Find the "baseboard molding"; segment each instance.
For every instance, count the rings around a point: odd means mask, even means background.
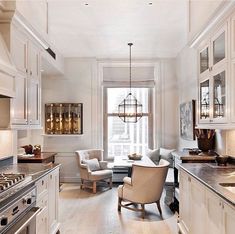
[[[81,183],[81,181],[80,177],[60,177],[60,182],[63,183]]]

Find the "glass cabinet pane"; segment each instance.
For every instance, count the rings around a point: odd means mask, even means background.
[[[208,69],[209,67],[209,60],[208,47],[206,48],[201,52],[200,53],[200,73],[202,73]]]
[[[214,65],[225,58],[225,32],[223,32],[218,38],[213,41],[213,65]]]
[[[71,133],[70,129],[71,131],[71,123],[70,108],[70,104],[63,104],[62,111],[63,127],[63,134],[69,134]]]
[[[225,71],[222,72],[214,76],[213,77],[213,93],[214,97],[213,112],[213,117],[216,118],[220,118],[225,117],[225,110],[226,100],[225,81],[226,83],[225,75]]]
[[[200,84],[200,119],[205,119],[209,118],[209,107],[210,103],[209,96],[209,80],[207,80],[201,83]]]

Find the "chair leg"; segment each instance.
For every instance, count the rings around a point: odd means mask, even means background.
[[[112,178],[110,178],[109,181],[109,186],[111,190],[112,188]]]
[[[95,195],[96,191],[96,181],[93,181],[93,192]]]
[[[122,198],[119,197],[118,200],[118,211],[121,212],[121,206]]]
[[[162,212],[160,202],[160,200],[156,202],[160,215],[162,216]]]
[[[142,217],[144,220],[145,216],[145,211],[144,204],[141,204],[142,212],[141,210],[142,214]]]
[[[84,187],[84,180],[82,178],[81,181],[80,189],[83,189]]]

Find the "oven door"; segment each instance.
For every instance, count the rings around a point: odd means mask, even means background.
[[[7,230],[4,234],[35,234],[36,232],[36,215],[40,212],[40,208],[36,207],[32,207],[25,215],[14,224],[11,228]]]

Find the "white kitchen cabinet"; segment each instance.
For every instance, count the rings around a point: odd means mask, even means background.
[[[16,86],[15,84],[16,97],[12,99],[11,106],[12,106],[11,117],[11,123],[13,128],[26,128],[24,127],[36,128],[40,127],[41,121],[41,88],[40,57],[40,49],[31,39],[27,34],[21,31],[12,23],[11,32],[11,46],[10,51],[19,73],[16,78]]]
[[[235,207],[229,204],[223,199],[214,192],[208,188],[203,184],[194,178],[189,174],[181,169],[180,172],[180,199],[179,222],[178,224],[179,232],[185,234],[205,234],[209,233],[218,234],[230,234],[234,233]]]
[[[52,173],[49,174],[48,191],[48,196],[49,204],[48,202],[49,220],[49,233],[56,233],[58,229],[58,202],[59,196],[58,198],[59,192],[59,169],[55,169]]]
[[[55,234],[59,230],[58,213],[58,209],[59,187],[59,168],[57,168],[45,176],[36,183],[37,193],[37,200],[36,205],[41,208],[40,212],[37,216],[37,234]]]
[[[222,199],[215,195],[216,194],[207,190],[206,193],[207,212],[206,227],[206,229],[211,231],[211,233],[216,234],[222,234],[222,221],[223,217],[222,208]]]
[[[190,203],[191,199],[190,195],[191,177],[182,171],[180,171],[180,182],[179,187],[180,185],[180,191],[184,191],[182,192],[180,192],[180,196],[179,207],[180,215],[179,219],[180,219],[181,230],[183,230],[183,233],[189,233],[190,227]]]
[[[191,223],[190,228],[190,233],[195,234],[199,234],[197,233],[204,234],[208,234],[208,232],[206,232],[205,227],[207,225],[206,220],[206,209],[205,196],[206,196],[204,187],[197,181],[195,179],[191,178],[191,185],[190,190],[189,192],[191,201],[192,201],[190,205],[190,211],[191,211],[189,215]]]
[[[228,106],[229,93],[228,89],[229,85],[228,72],[228,30],[228,26],[227,22],[207,40],[207,43],[204,43],[200,48],[198,54],[198,62],[199,66],[198,70],[199,76],[199,88],[198,107],[199,111],[198,120],[199,124],[221,124],[228,123],[229,119]]]

